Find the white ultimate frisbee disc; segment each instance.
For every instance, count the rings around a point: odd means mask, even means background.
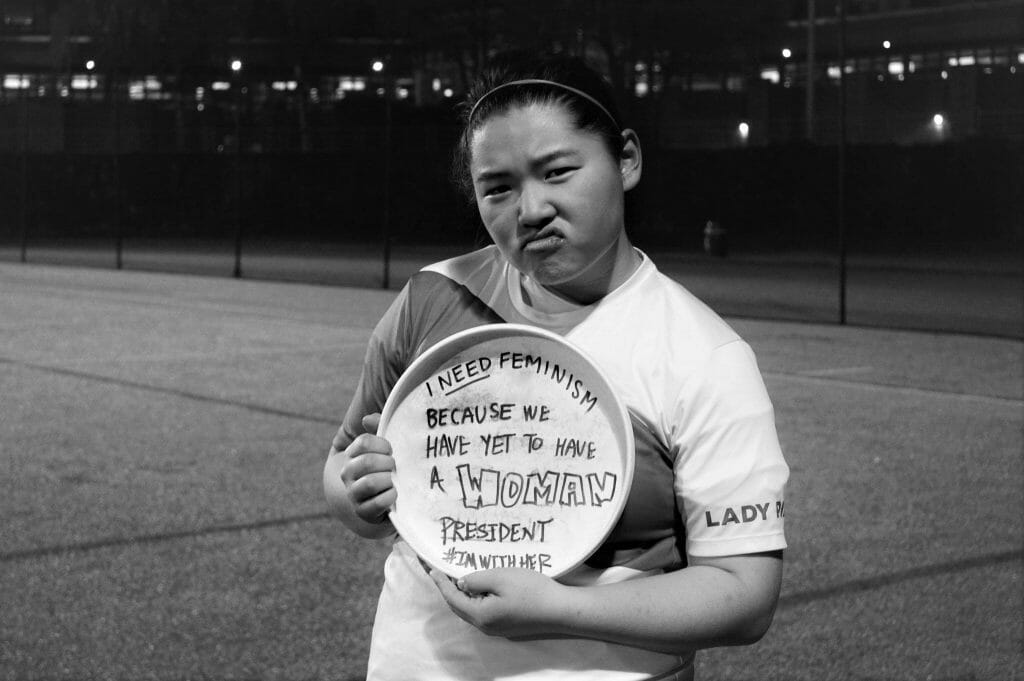
[[[493,324],[462,331],[436,344],[417,358],[397,382],[384,408],[378,433],[390,441],[396,466],[394,480],[398,498],[389,515],[399,534],[425,562],[455,578],[487,568],[525,567],[556,578],[583,563],[605,541],[622,512],[631,487],[634,464],[634,440],[629,415],[602,371],[574,345],[554,333],[525,325]]]

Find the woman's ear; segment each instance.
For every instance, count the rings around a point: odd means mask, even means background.
[[[635,131],[631,129],[624,129],[621,134],[623,138],[623,145],[619,162],[622,178],[624,191],[629,191],[639,183],[642,172],[642,154],[639,139]]]

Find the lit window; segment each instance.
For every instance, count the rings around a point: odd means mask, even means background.
[[[449,98],[451,98],[454,94],[452,89],[450,88],[445,88],[443,92],[444,97]]]
[[[959,66],[971,66],[975,64],[975,57],[972,55],[967,55],[959,57]]]
[[[780,83],[780,74],[778,69],[774,68],[768,68],[766,69],[762,69],[760,73],[760,78],[776,84]]]
[[[434,78],[432,81],[432,88],[434,92],[440,92],[442,85],[440,78]]]
[[[28,77],[23,75],[15,75],[9,74],[4,76],[3,84],[5,89],[25,89],[30,86]]]
[[[95,89],[97,86],[97,76],[76,74],[77,75],[72,75],[71,84],[72,89],[80,90],[91,89]]]
[[[129,98],[132,100],[143,100],[145,97],[145,86],[144,81],[134,80],[129,82]]]
[[[888,74],[896,76],[903,74],[904,70],[904,65],[902,61],[890,61],[888,64]]]
[[[146,90],[162,90],[162,84],[155,75],[150,75],[146,77],[144,83]]]
[[[398,99],[407,99],[409,95],[409,91],[406,87],[401,87],[397,89],[397,95]]]
[[[941,78],[944,80],[948,79],[948,73],[946,70],[942,70],[940,76],[941,74]]]
[[[1018,52],[1017,59],[1018,63],[1023,64],[1024,64],[1024,52],[1020,52],[1019,54]]]
[[[647,95],[649,91],[648,85],[646,81],[636,81],[634,89],[636,97],[643,97]]]
[[[955,57],[949,57],[947,61],[948,66],[957,66],[958,64],[958,59]]]
[[[211,84],[212,89],[215,91],[225,91],[230,89],[230,83],[222,81],[216,81]]]
[[[271,85],[272,89],[279,91],[294,91],[297,87],[297,81],[274,81]]]
[[[829,78],[835,79],[839,79],[841,75],[840,67],[837,65],[829,65],[827,69],[827,74]]]

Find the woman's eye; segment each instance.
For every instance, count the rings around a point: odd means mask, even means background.
[[[546,177],[550,179],[555,178],[561,177],[575,170],[575,167],[559,167],[554,169],[550,170],[546,173]]]
[[[506,185],[498,185],[486,189],[484,192],[484,196],[492,197],[493,196],[497,196],[503,194],[509,190],[509,187]]]

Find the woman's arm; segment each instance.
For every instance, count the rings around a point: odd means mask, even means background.
[[[386,515],[396,498],[391,475],[395,468],[388,440],[376,436],[380,418],[379,413],[362,417],[361,424],[365,432],[352,439],[341,427],[335,437],[324,468],[323,479],[325,497],[330,511],[355,533],[366,538],[382,538],[396,531]]]
[[[489,570],[470,574],[456,584],[436,570],[431,574],[454,613],[488,634],[516,638],[562,635],[598,639],[677,655],[707,647],[751,644],[762,637],[771,623],[781,587],[782,551],[767,553],[710,558],[691,558],[687,569],[600,586],[566,586],[536,572],[518,569]]]

